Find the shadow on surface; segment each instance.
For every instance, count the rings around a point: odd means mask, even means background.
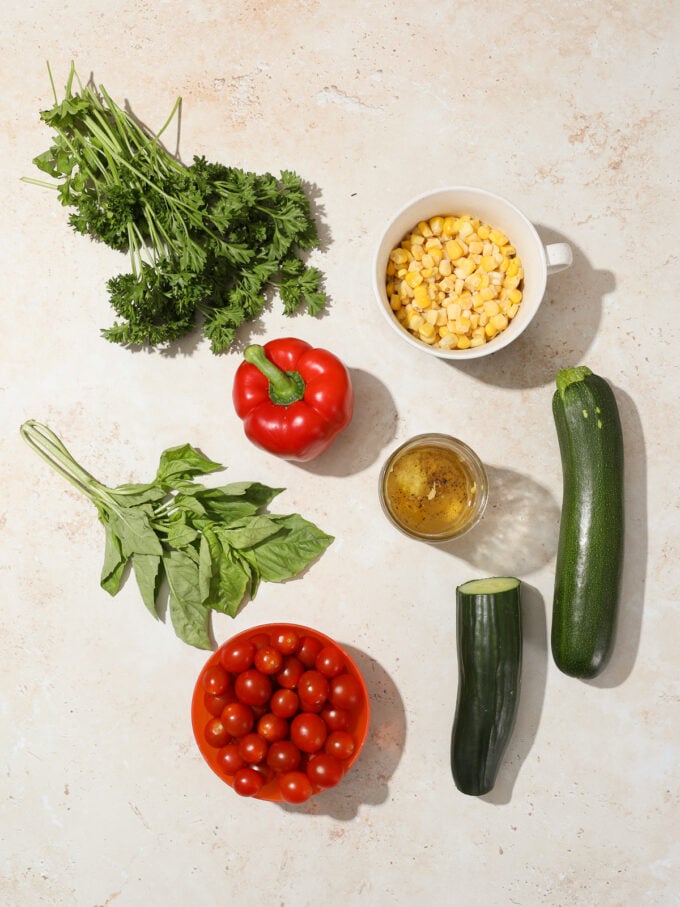
[[[355,662],[363,676],[369,692],[371,707],[371,715],[368,735],[362,751],[356,762],[338,786],[318,794],[304,804],[297,806],[283,803],[277,804],[286,811],[318,815],[327,815],[335,819],[347,821],[354,819],[362,805],[375,806],[384,803],[390,796],[389,782],[401,758],[406,738],[406,725],[404,705],[398,689],[386,671],[373,659],[361,651],[340,641],[341,645]]]
[[[546,385],[552,383],[558,370],[582,362],[597,332],[601,320],[604,297],[615,289],[615,279],[612,272],[594,269],[581,249],[570,239],[548,228],[536,224],[536,229],[545,244],[565,242],[572,246],[573,262],[570,268],[549,277],[543,301],[530,325],[514,342],[491,355],[464,362],[457,360],[448,364],[485,383],[511,388],[526,388]]]
[[[543,597],[535,587],[523,582],[521,588],[521,601],[523,646],[520,691],[515,727],[500,767],[494,788],[480,799],[493,805],[502,805],[510,802],[515,782],[536,738],[544,702],[548,667],[548,646],[546,612]]]
[[[647,459],[642,425],[638,411],[631,397],[621,390],[613,388],[619,409],[624,441],[624,483],[625,531],[622,578],[616,630],[611,658],[601,674],[586,683],[601,688],[611,688],[621,685],[631,674],[636,660],[641,638],[648,553],[647,476]]]
[[[529,477],[509,469],[486,466],[489,483],[489,497],[486,511],[480,523],[461,538],[437,546],[483,570],[485,575],[508,575],[521,577],[537,570],[549,562],[556,552],[559,528],[560,507],[548,490]]]
[[[340,477],[358,473],[374,463],[381,454],[384,447],[395,438],[398,416],[394,400],[388,388],[378,379],[368,372],[354,368],[349,370],[354,391],[354,414],[350,425],[335,438],[331,446],[318,458],[307,463],[297,463],[300,467],[314,474]]]

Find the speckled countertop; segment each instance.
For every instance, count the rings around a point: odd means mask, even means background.
[[[13,0],[5,11],[1,143],[4,293],[0,313],[2,684],[0,695],[0,902],[12,907],[140,907],[144,905],[431,905],[663,907],[680,903],[678,828],[678,590],[677,389],[678,110],[680,17],[673,2],[533,2],[409,5],[380,2],[126,2]],[[312,258],[325,273],[331,305],[325,317],[285,319],[275,301],[249,336],[264,339],[291,333],[331,349],[349,365],[356,390],[356,419],[326,456],[305,468],[273,458],[247,443],[229,400],[238,353],[215,357],[196,335],[165,354],[124,350],[100,340],[99,329],[111,323],[104,282],[121,267],[121,257],[74,234],[51,194],[19,181],[49,141],[37,113],[52,102],[45,59],[62,85],[71,60],[155,129],[162,125],[177,95],[184,97],[180,150],[258,171],[295,169],[310,187],[324,242]],[[103,540],[94,509],[24,446],[17,429],[27,417],[48,423],[92,472],[108,483],[145,479],[163,448],[189,441],[228,466],[229,480],[250,478],[287,488],[280,501],[316,521],[337,540],[300,580],[264,589],[236,620],[215,620],[218,642],[240,629],[278,618],[315,626],[349,646],[364,670],[374,707],[366,751],[341,786],[295,809],[239,799],[207,769],[194,743],[189,718],[191,691],[206,654],[179,643],[168,624],[153,623],[131,582],[112,600],[98,586]],[[506,196],[524,210],[545,239],[570,243],[574,267],[551,279],[540,314],[517,343],[483,360],[455,366],[412,351],[388,330],[371,296],[371,257],[386,219],[412,196],[444,184],[474,184]],[[559,674],[547,652],[562,473],[549,404],[557,368],[583,363],[608,378],[616,390],[626,437],[627,534],[620,627],[613,661],[597,681],[585,684]],[[466,798],[452,784],[447,756],[457,681],[454,587],[468,578],[513,573],[524,579],[525,661],[518,722],[496,790],[484,799]],[[429,429],[447,431],[472,444],[490,469],[491,503],[482,524],[454,546],[434,548],[399,536],[380,512],[375,487],[382,460],[403,439]]]

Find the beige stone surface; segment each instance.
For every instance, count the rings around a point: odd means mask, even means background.
[[[678,828],[678,442],[678,75],[679,9],[674,2],[536,2],[409,4],[382,2],[172,2],[14,0],[5,6],[1,123],[3,300],[0,310],[2,685],[0,692],[0,901],[10,907],[274,905],[431,905],[664,907],[680,903]],[[197,336],[164,354],[123,350],[99,338],[111,319],[104,282],[124,265],[120,256],[73,233],[53,195],[20,181],[50,139],[37,114],[52,102],[46,59],[62,85],[71,60],[153,128],[160,128],[178,95],[184,99],[179,151],[259,171],[296,170],[310,186],[324,241],[312,259],[324,270],[331,304],[325,317],[285,319],[276,301],[242,341],[292,334],[335,351],[350,367],[356,390],[356,419],[327,455],[304,468],[265,454],[246,441],[229,399],[239,352],[215,357]],[[17,429],[29,417],[48,423],[86,467],[107,483],[146,479],[164,447],[190,441],[227,466],[227,480],[253,479],[286,488],[280,505],[316,521],[337,540],[300,580],[264,588],[235,621],[215,619],[217,641],[240,629],[281,618],[314,626],[350,646],[364,669],[374,708],[366,751],[341,786],[295,809],[239,799],[207,769],[194,743],[188,711],[194,682],[207,654],[179,643],[168,624],[153,623],[131,582],[112,600],[97,585],[104,541],[93,507],[25,447]],[[474,184],[505,196],[523,209],[545,239],[571,243],[574,267],[550,280],[542,309],[521,340],[487,359],[455,366],[412,351],[389,331],[371,296],[371,258],[384,224],[411,196],[447,184]],[[549,654],[550,615],[561,488],[560,460],[549,406],[556,369],[582,363],[611,380],[619,400],[626,440],[627,531],[620,628],[613,661],[597,682],[585,683],[560,675]],[[449,774],[449,741],[457,686],[454,597],[458,582],[508,572],[525,581],[526,651],[519,719],[496,790],[480,800],[460,795]],[[402,538],[383,518],[375,491],[380,466],[391,449],[411,435],[432,429],[452,433],[472,445],[489,467],[492,499],[484,521],[467,537],[443,549]]]

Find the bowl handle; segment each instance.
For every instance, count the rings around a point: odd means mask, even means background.
[[[568,243],[560,242],[561,243],[548,244],[545,248],[547,263],[547,273],[550,275],[558,272],[570,267],[573,261],[572,249]]]

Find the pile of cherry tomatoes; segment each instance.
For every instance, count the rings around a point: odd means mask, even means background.
[[[338,646],[324,636],[293,625],[278,625],[270,628],[257,628],[226,643],[210,658],[199,677],[194,696],[194,729],[200,749],[213,768],[239,795],[301,803],[319,791],[337,785],[357,755],[365,734],[368,706],[366,690],[354,666]]]

